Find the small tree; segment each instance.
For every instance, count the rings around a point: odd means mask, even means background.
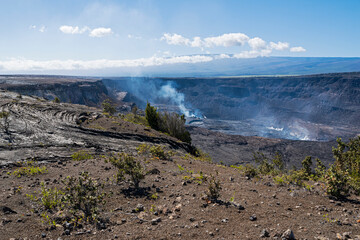
[[[276,152],[275,157],[273,159],[273,163],[276,168],[281,172],[284,171],[285,167],[285,164],[283,160],[282,155],[278,152]]]
[[[147,102],[147,105],[145,111],[145,116],[148,123],[150,127],[156,130],[160,130],[159,125],[159,115],[156,108],[152,106],[151,106],[149,102]]]
[[[121,153],[116,156],[111,156],[107,159],[105,161],[110,163],[118,169],[117,177],[117,181],[119,182],[125,179],[125,174],[126,174],[130,176],[131,180],[133,183],[135,188],[139,188],[139,182],[145,178],[145,175],[144,170],[142,166],[139,162],[135,161],[134,157],[125,153]]]
[[[161,114],[159,114],[159,116],[161,125],[160,128],[163,131],[169,133],[171,137],[172,136],[184,142],[190,143],[191,145],[191,138],[190,133],[186,130],[185,125],[186,120],[184,115],[180,115],[176,113],[173,113],[165,112]]]
[[[325,165],[322,162],[319,158],[316,158],[316,166],[315,171],[317,178],[322,178],[324,176],[326,169]]]
[[[312,164],[312,160],[311,156],[307,156],[302,162],[302,169],[305,175],[306,174],[308,176],[310,176],[312,174],[312,170],[311,168]]]
[[[103,111],[104,113],[108,113],[111,117],[116,111],[116,108],[115,108],[110,100],[111,99],[107,99],[102,102]]]

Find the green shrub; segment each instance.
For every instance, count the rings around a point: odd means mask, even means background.
[[[346,195],[348,190],[352,190],[356,194],[360,194],[359,188],[360,172],[360,136],[354,139],[350,139],[348,143],[342,142],[341,138],[336,139],[338,144],[337,148],[333,147],[333,153],[335,160],[335,162],[331,168],[326,172],[325,179],[326,183],[330,184],[328,193],[329,191],[331,195]],[[339,188],[339,191],[335,190]]]
[[[307,156],[302,162],[302,169],[305,175],[306,174],[307,176],[311,176],[312,172],[311,165],[312,167],[312,160],[311,156]]]
[[[217,200],[220,196],[220,192],[222,188],[221,185],[220,180],[215,177],[216,176],[210,175],[211,176],[207,179],[208,187],[206,194],[209,201],[214,202],[218,201]]]
[[[326,191],[329,195],[340,198],[341,197],[345,197],[349,192],[349,187],[350,189],[349,182],[349,175],[347,171],[342,171],[341,169],[337,169],[335,165],[332,165],[325,174],[325,177]]]
[[[211,164],[212,160],[211,156],[207,153],[206,153],[199,148],[196,148],[193,154],[195,160],[197,160],[205,162],[210,162]],[[185,159],[189,159],[190,157],[189,153],[188,155],[187,153],[184,158]]]
[[[109,114],[111,117],[116,111],[116,109],[110,99],[107,99],[102,102],[103,112]]]
[[[250,178],[252,178],[256,176],[257,176],[258,173],[256,169],[253,165],[249,164],[246,164],[243,169],[244,173],[244,175]]]
[[[150,148],[150,145],[146,144],[142,144],[140,145],[135,149],[137,150],[139,155],[142,155],[148,152]]]
[[[326,171],[326,167],[325,166],[319,158],[316,158],[316,163],[315,174],[317,179],[321,179],[323,178]]]
[[[61,102],[59,98],[57,97],[55,97],[53,101],[55,103],[60,103]]]
[[[108,157],[105,161],[110,163],[118,169],[117,176],[117,181],[119,182],[124,180],[125,179],[125,175],[129,175],[131,180],[133,183],[135,188],[138,188],[139,186],[140,181],[144,179],[145,177],[144,169],[140,163],[135,161],[134,157],[125,153],[121,153],[116,155]]]
[[[72,159],[72,160],[76,161],[80,161],[89,159],[93,159],[93,156],[86,151],[82,150],[80,150],[76,152],[71,155]]]
[[[11,173],[17,177],[27,176],[31,176],[41,174],[47,173],[48,171],[46,167],[44,165],[43,167],[35,166],[33,161],[29,161],[25,163],[25,166],[19,168],[13,171],[15,172]]]
[[[125,115],[122,115],[121,118],[125,121],[141,125],[146,126],[148,126],[148,123],[145,117],[143,116],[137,115],[133,113],[129,113]]]
[[[354,139],[350,139],[348,143],[342,142],[341,138],[337,138],[338,145],[337,149],[333,147],[333,153],[335,160],[335,165],[340,169],[344,171],[348,169],[350,176],[353,176],[360,177],[360,136]]]
[[[278,152],[276,152],[275,156],[272,161],[273,161],[274,166],[278,171],[283,172],[285,168],[285,164],[283,160],[282,155]]]
[[[168,157],[163,148],[161,145],[158,145],[150,147],[150,152],[152,156],[152,157],[157,158],[159,158],[161,160],[167,160],[168,158]]]
[[[62,199],[64,195],[64,193],[56,188],[46,188],[44,182],[41,182],[41,187],[40,198],[37,197],[33,195],[27,195],[30,199],[40,205],[40,209],[53,211],[51,210],[61,210],[63,207]]]
[[[69,176],[63,181],[64,185],[64,203],[67,208],[72,214],[74,218],[75,222],[83,221],[92,222],[96,222],[98,218],[99,206],[105,204],[105,200],[106,193],[102,191],[105,185],[99,183],[95,180],[89,176],[88,172],[82,172],[78,178]]]

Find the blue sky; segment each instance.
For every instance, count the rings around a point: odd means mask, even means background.
[[[0,0],[0,73],[33,72],[59,70],[94,69],[148,66],[178,63],[193,63],[213,60],[202,54],[218,54],[219,59],[231,57],[245,58],[275,56],[312,57],[360,57],[359,41],[360,37],[360,1],[356,0],[339,1],[329,0],[232,0],[184,0],[180,1],[162,0],[95,1],[73,0],[50,1],[40,0]]]

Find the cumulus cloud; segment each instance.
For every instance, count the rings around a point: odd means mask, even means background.
[[[165,40],[169,45],[182,45],[194,47],[204,48],[204,47],[208,48],[218,46],[228,47],[235,46],[240,46],[246,43],[249,39],[249,37],[244,34],[240,33],[234,33],[224,34],[220,36],[213,37],[209,37],[202,39],[199,37],[194,37],[192,40],[175,33],[175,34],[166,33],[162,36],[161,40]]]
[[[60,26],[59,29],[60,31],[66,34],[82,34],[88,32],[90,37],[104,37],[113,34],[113,32],[111,28],[105,28],[103,27],[91,29],[90,28],[86,26],[81,28],[77,26],[76,26],[62,25],[64,26]]]
[[[106,28],[100,27],[102,28],[96,28],[90,31],[90,32],[89,36],[92,37],[102,37],[107,36],[113,34],[113,32],[111,28]]]
[[[306,50],[306,49],[300,46],[296,47],[294,47],[290,48],[290,52],[305,52]]]
[[[245,49],[239,53],[234,54],[234,58],[252,58],[262,56],[269,56],[274,50],[279,51],[283,51],[290,50],[290,52],[300,52],[307,51],[302,47],[294,47],[290,48],[290,44],[287,42],[267,42],[259,37],[251,38],[245,34],[241,33],[229,33],[218,36],[212,37],[202,38],[197,36],[191,39],[175,33],[174,34],[164,33],[161,39],[171,45],[180,45],[184,46],[200,48],[204,51],[204,48],[223,47],[231,47],[242,46],[247,45],[250,50]]]
[[[251,48],[256,50],[265,49],[267,46],[266,42],[260,38],[259,37],[255,37],[255,38],[250,39],[249,38],[248,43],[250,47]]]
[[[207,47],[221,46],[225,47],[240,46],[244,45],[248,40],[249,42],[249,38],[247,35],[240,33],[227,33],[229,34],[224,34],[220,36],[214,37],[209,37],[204,39],[204,46]]]
[[[62,32],[66,34],[82,34],[89,30],[91,30],[87,27],[86,26],[80,29],[78,26],[74,26],[64,25],[62,26],[61,27],[60,25],[59,30]]]
[[[285,42],[277,42],[279,43],[270,42],[270,45],[271,49],[279,50],[280,51],[287,50],[289,47],[289,43]]]
[[[190,40],[178,34],[171,34],[165,33],[161,39],[161,40],[165,40],[169,45],[188,45],[190,44]]]
[[[84,61],[80,60],[60,60],[40,61],[25,59],[13,59],[5,61],[0,61],[0,67],[1,71],[35,71],[58,70],[92,70],[113,68],[140,67],[160,66],[161,65],[184,63],[193,63],[208,62],[214,60],[214,58],[210,56],[198,55],[192,55],[190,56],[178,56],[166,58],[167,57],[156,57],[144,58],[129,60],[109,60],[105,59]]]

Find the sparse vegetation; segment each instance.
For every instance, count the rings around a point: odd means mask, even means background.
[[[351,191],[359,196],[360,193],[360,136],[354,139],[350,139],[348,143],[343,142],[341,138],[337,139],[338,146],[332,149],[335,160],[334,164],[325,172],[324,177],[325,182],[326,186],[326,192],[330,195],[340,198],[340,197],[344,197]],[[317,172],[322,173],[324,172],[324,166],[318,163]]]
[[[141,116],[133,113],[129,113],[127,114],[121,114],[120,117],[125,121],[141,125],[146,126],[148,126],[148,122],[144,116]]]
[[[76,152],[71,155],[72,160],[76,161],[80,161],[89,159],[93,159],[93,156],[86,151],[82,150],[80,150]]]
[[[61,210],[63,207],[63,202],[62,204],[64,194],[60,189],[59,191],[56,187],[54,188],[46,188],[44,182],[41,183],[41,188],[40,197],[37,197],[33,195],[27,195],[30,199],[38,204],[40,209],[50,211],[57,210]]]
[[[33,161],[29,161],[22,164],[25,165],[13,171],[12,175],[13,175],[17,177],[27,176],[31,176],[41,174],[47,173],[48,171],[46,167],[44,165],[43,167],[35,166],[34,162]]]
[[[167,154],[165,152],[164,148],[160,145],[156,145],[151,147],[150,148],[149,150],[153,158],[157,158],[161,160],[167,160],[168,158]]]
[[[211,176],[207,179],[208,187],[206,194],[208,198],[208,200],[212,202],[216,202],[220,196],[220,192],[222,188],[221,185],[220,180],[215,177],[214,175],[209,175]],[[217,174],[218,176],[218,173]]]
[[[141,164],[134,159],[134,157],[125,153],[121,153],[119,154],[108,157],[105,161],[110,163],[118,169],[117,176],[116,175],[118,183],[119,182],[124,180],[125,179],[125,175],[129,175],[132,182],[135,188],[139,188],[139,185],[141,181],[145,178],[145,174],[144,169]]]
[[[55,103],[60,103],[61,102],[59,98],[57,97],[55,97],[53,101]]]
[[[191,154],[184,154],[186,155],[182,157],[183,159],[188,160],[192,159],[205,162],[212,162],[211,156],[208,154],[204,152],[200,149],[199,148],[195,148],[194,152]]]
[[[104,113],[109,115],[111,116],[116,112],[116,108],[115,107],[111,101],[110,99],[107,99],[102,102],[103,111]]]
[[[137,150],[139,155],[141,155],[145,154],[149,151],[150,147],[150,145],[146,144],[142,144],[140,145],[135,149]]]
[[[62,182],[65,184],[63,201],[65,205],[70,212],[73,216],[76,223],[82,221],[91,222],[96,222],[98,218],[99,206],[105,204],[106,193],[103,191],[104,185],[91,178],[87,172],[82,172],[78,178],[69,176]]]

